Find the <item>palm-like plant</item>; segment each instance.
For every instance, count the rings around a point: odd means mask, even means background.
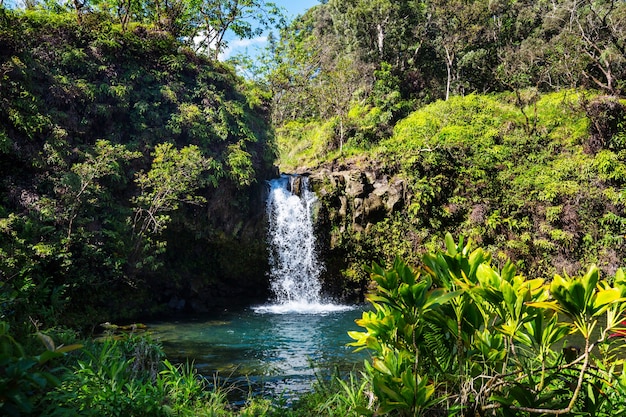
[[[609,409],[609,401],[624,403],[620,380],[626,380],[620,373],[622,361],[615,352],[625,345],[623,341],[608,337],[622,322],[626,308],[626,280],[620,269],[612,281],[600,280],[598,268],[592,267],[581,277],[556,276],[550,283],[540,279],[528,279],[518,274],[513,264],[508,262],[499,270],[492,266],[490,256],[480,249],[473,250],[461,238],[457,245],[448,234],[445,252],[426,254],[420,267],[415,270],[397,259],[388,271],[376,264],[369,270],[378,287],[368,298],[375,310],[365,313],[357,323],[365,328],[365,332],[350,332],[355,347],[371,349],[372,359],[365,368],[378,402],[378,412],[394,412],[400,415],[426,415],[432,408],[443,408],[450,414],[472,415],[476,414],[513,415],[523,412],[560,415],[576,411],[580,404],[601,414]],[[583,339],[584,346],[579,349],[571,345],[574,338]],[[594,394],[600,387],[603,395]]]

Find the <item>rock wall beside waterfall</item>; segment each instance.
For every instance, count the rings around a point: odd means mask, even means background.
[[[377,235],[376,228],[381,226],[390,216],[403,210],[410,198],[405,179],[379,171],[375,166],[363,167],[352,165],[346,166],[320,169],[309,174],[310,187],[317,193],[320,202],[317,215],[316,228],[318,232],[320,252],[327,266],[323,278],[325,290],[337,298],[351,300],[362,299],[369,283],[362,264],[378,257],[379,247],[372,240]]]
[[[329,220],[334,224],[339,226],[339,231],[344,232],[349,228],[354,232],[366,231],[373,225],[404,206],[406,199],[405,181],[399,178],[377,173],[376,171],[353,169],[334,171],[323,169],[310,175],[311,186],[323,202],[324,209],[328,211]]]
[[[270,296],[268,275],[267,226],[265,207],[268,191],[264,179],[247,188],[247,193],[223,183],[205,207],[188,207],[167,232],[169,249],[166,259],[166,266],[171,275],[169,281],[158,290],[162,302],[171,310],[199,313],[262,302]]]

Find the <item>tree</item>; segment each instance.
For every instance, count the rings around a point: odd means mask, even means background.
[[[332,28],[332,21],[325,7],[318,6],[309,10],[305,14],[294,21],[282,31],[278,42],[270,44],[271,49],[269,51],[271,64],[268,76],[268,82],[272,95],[272,118],[274,123],[279,126],[289,120],[319,118],[321,114],[319,107],[320,101],[316,99],[316,95],[319,91],[320,77],[323,73],[323,61],[329,61],[328,56],[335,55],[339,49],[336,37]]]
[[[432,72],[433,59],[429,37],[432,26],[432,14],[429,8],[429,2],[422,0],[391,1],[387,0],[368,1],[364,0],[331,0],[326,7],[330,10],[337,40],[345,51],[351,54],[361,62],[371,64],[370,71],[379,70],[384,63],[391,64],[391,74],[400,80],[400,93],[403,100],[409,99],[414,95],[419,94],[425,83],[424,78]]]
[[[181,35],[188,35],[189,32],[193,32],[193,28],[194,14],[197,12],[195,0],[153,0],[147,4],[147,10],[151,14],[153,22],[162,30],[170,32],[173,36],[178,37]]]
[[[499,48],[502,66],[508,66],[509,75],[515,74],[519,81],[521,76],[525,77],[527,86],[539,87],[545,90],[563,88],[575,88],[583,85],[601,89],[610,94],[619,94],[623,87],[620,83],[626,73],[626,6],[624,2],[608,0],[563,0],[549,3],[538,2],[534,5],[525,5],[521,10],[516,26],[524,26],[535,30],[524,29],[516,36],[510,37],[506,44]]]
[[[465,56],[469,56],[473,52],[480,50],[483,41],[490,38],[488,23],[490,16],[486,3],[481,1],[442,1],[432,1],[429,11],[432,15],[432,42],[438,53],[444,60],[446,69],[446,77],[445,98],[448,99],[454,87],[458,91],[462,89],[459,70],[459,63]]]
[[[278,126],[290,120],[337,118],[339,126],[338,144],[331,144],[342,150],[345,139],[345,120],[357,92],[361,92],[363,97],[367,96],[373,83],[373,65],[362,60],[358,53],[351,53],[345,50],[336,32],[337,25],[329,8],[323,5],[310,10],[281,33],[281,40],[273,49],[276,64],[270,74],[270,83],[273,94],[273,120]]]
[[[213,166],[211,160],[203,156],[199,148],[193,144],[178,150],[170,143],[163,143],[155,147],[151,169],[147,172],[140,172],[137,176],[135,181],[142,192],[132,200],[135,206],[134,210],[135,214],[132,220],[132,227],[135,241],[133,251],[131,255],[131,261],[138,262],[140,256],[149,248],[163,249],[163,244],[152,240],[151,236],[158,236],[167,226],[171,219],[169,213],[177,209],[181,203],[201,204],[206,201],[204,197],[194,194],[196,190],[207,184],[202,175]]]
[[[367,89],[372,82],[369,82],[353,59],[346,55],[339,55],[333,63],[333,68],[325,68],[319,80],[319,90],[317,96],[321,102],[319,106],[322,111],[322,117],[337,117],[339,122],[339,149],[342,153],[345,136],[345,120],[354,99],[354,94],[361,89]]]
[[[265,30],[277,25],[280,26],[284,24],[284,13],[275,3],[262,0],[202,0],[198,6],[198,31],[196,38],[198,48],[206,50],[209,55],[215,59],[229,46],[225,35],[230,31],[241,39],[251,39],[262,34]]]
[[[59,189],[67,203],[67,245],[71,241],[74,225],[84,205],[88,203],[92,206],[97,203],[102,189],[99,180],[104,177],[119,177],[122,163],[138,157],[140,153],[128,151],[124,145],[114,145],[105,140],[98,140],[95,145],[95,154],[86,153],[84,162],[74,164],[69,172],[64,176],[63,185]]]
[[[347,50],[354,53],[366,62],[388,62],[399,68],[403,68],[414,58],[424,39],[424,33],[428,26],[426,12],[426,2],[419,0],[392,1],[388,0],[350,0],[344,1],[332,0],[328,3],[335,26],[335,30]]]
[[[586,57],[590,62],[589,67],[582,74],[597,87],[611,94],[619,94],[623,87],[623,80],[626,73],[626,5],[623,1],[613,0],[575,0],[565,3],[570,12],[570,24],[565,26],[565,31],[571,31],[579,36],[569,38],[580,42],[572,45],[573,48],[577,49],[581,57]]]

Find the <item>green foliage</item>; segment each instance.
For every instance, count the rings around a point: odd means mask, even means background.
[[[138,383],[143,379],[148,381],[149,377],[142,373],[135,376],[132,375],[131,367],[135,358],[126,358],[123,350],[113,342],[107,342],[97,347],[93,353],[86,352],[88,359],[78,361],[76,367],[71,374],[63,378],[63,382],[58,389],[50,393],[46,399],[51,402],[53,408],[49,412],[58,415],[68,415],[72,409],[85,415],[140,415],[143,409],[147,413],[157,415],[159,408],[153,398],[155,391],[154,385]]]
[[[108,177],[118,181],[122,179],[121,174],[122,164],[140,156],[140,152],[130,152],[122,145],[114,145],[107,141],[101,140],[95,143],[94,149],[95,155],[86,154],[84,162],[74,164],[61,181],[63,188],[59,193],[61,198],[68,201],[64,204],[68,211],[67,218],[68,225],[67,240],[71,240],[74,223],[84,205],[88,203],[91,209],[99,203],[99,195],[103,191],[99,179],[103,177]]]
[[[254,182],[254,176],[253,178],[254,171],[251,159],[251,155],[242,148],[243,144],[241,142],[229,146],[229,151],[226,162],[230,169],[230,175],[239,186],[247,186]]]
[[[275,406],[262,415],[281,417],[312,417],[316,416],[335,417],[356,417],[373,416],[372,411],[369,407],[370,398],[370,386],[368,380],[351,372],[345,376],[334,374],[329,378],[318,377],[312,387],[311,391],[304,393],[292,404],[284,406]]]
[[[319,156],[324,154],[326,149],[327,143],[333,133],[332,121],[323,124],[298,122],[292,122],[286,125],[277,131],[278,139],[278,145],[280,157],[280,166],[284,169],[296,169],[300,163],[309,165],[314,164]]]
[[[19,332],[31,316],[50,326],[60,324],[90,327],[104,313],[108,319],[131,315],[140,303],[146,305],[150,295],[181,268],[182,258],[170,257],[170,272],[154,273],[160,267],[164,267],[168,244],[190,238],[205,249],[213,244],[207,237],[232,232],[230,223],[206,221],[207,215],[186,217],[189,210],[227,210],[231,201],[238,205],[237,215],[230,217],[236,225],[249,210],[251,187],[259,186],[270,171],[275,155],[273,137],[265,117],[266,98],[258,97],[236,77],[233,70],[191,51],[172,35],[156,27],[112,21],[106,14],[93,12],[99,8],[112,6],[99,2],[87,13],[83,9],[78,23],[75,14],[37,10],[22,11],[1,9],[0,20],[0,105],[0,190],[0,273],[5,278],[0,293],[3,317]],[[146,5],[132,3],[131,20],[157,11],[145,9]],[[165,9],[184,5],[177,1],[161,8],[161,18],[171,17]],[[197,270],[221,272],[195,261]],[[162,234],[166,227],[173,233]]]
[[[0,320],[0,414],[8,416],[17,416],[38,415],[42,412],[40,402],[47,391],[59,385],[59,368],[50,368],[49,362],[56,360],[66,353],[81,348],[81,345],[56,346],[51,337],[40,332],[36,334],[47,349],[38,355],[28,354],[20,343],[16,341],[10,332],[9,323]]]
[[[620,327],[626,311],[626,282],[621,268],[610,280],[600,280],[598,268],[592,266],[582,277],[556,276],[550,283],[540,279],[529,279],[517,274],[515,266],[508,262],[499,270],[491,266],[491,257],[481,249],[472,250],[462,239],[456,244],[449,233],[446,237],[446,250],[425,254],[417,271],[397,259],[389,270],[374,264],[370,271],[378,287],[367,298],[375,310],[367,312],[357,322],[366,331],[349,333],[355,347],[369,349],[373,356],[366,368],[377,401],[376,410],[383,413],[393,411],[399,415],[419,415],[437,412],[466,415],[482,414],[488,411],[497,415],[513,415],[521,412],[558,414],[594,411],[597,416],[612,415],[623,408],[624,395],[621,389],[624,341],[610,336]],[[599,388],[604,394],[595,395]]]
[[[142,192],[133,199],[135,213],[131,224],[134,235],[134,246],[130,256],[130,262],[135,268],[140,269],[146,266],[154,268],[159,266],[157,260],[149,254],[165,250],[165,242],[160,239],[163,232],[171,221],[171,212],[177,209],[181,203],[200,204],[207,202],[204,197],[196,194],[196,190],[211,182],[216,185],[216,175],[206,175],[207,171],[215,166],[210,159],[204,157],[198,147],[194,145],[187,146],[179,150],[174,148],[171,143],[163,143],[155,147],[151,169],[147,173],[142,172],[138,173],[135,180]]]
[[[140,230],[136,233],[142,235],[149,231],[157,234],[165,228],[169,217],[166,213],[177,209],[182,201],[199,204],[205,201],[203,197],[193,195],[194,191],[203,186],[202,175],[211,165],[211,161],[203,156],[197,146],[191,145],[178,150],[170,143],[164,143],[155,147],[151,169],[146,173],[139,173],[136,178],[137,183],[143,192],[133,200],[137,207],[133,227]]]
[[[553,3],[525,1],[488,3],[480,2],[411,0],[403,2],[361,0],[337,1],[332,0],[311,10],[280,34],[279,47],[273,49],[276,60],[298,57],[296,66],[303,69],[311,87],[333,72],[333,68],[324,65],[328,57],[349,54],[355,57],[368,87],[360,93],[375,107],[382,108],[381,134],[389,128],[383,120],[398,113],[403,103],[428,104],[440,99],[477,93],[511,91],[516,93],[521,107],[532,103],[532,96],[522,91],[551,92],[569,88],[591,87],[613,96],[623,94],[626,61],[623,57],[623,44],[626,37],[625,25],[626,5],[608,0],[573,3],[566,1]],[[301,103],[302,92],[308,90],[299,76],[285,77],[286,69],[279,65],[271,70],[270,81],[279,81],[276,90],[281,99],[275,101],[275,109],[288,116],[278,121],[279,125],[302,117],[303,112],[297,108]],[[533,131],[532,112],[527,112],[528,132]]]
[[[274,3],[263,0],[245,0],[241,1],[223,0],[204,0],[197,3],[199,22],[198,33],[201,37],[201,46],[205,48],[207,52],[216,59],[226,48],[228,43],[225,37],[226,33],[234,33],[239,39],[251,39],[262,34],[265,30],[275,26],[280,26],[284,21],[283,11]]]
[[[377,260],[392,262],[397,255],[415,264],[424,249],[434,250],[443,236],[442,230],[450,230],[469,237],[503,261],[509,259],[526,272],[543,275],[566,272],[574,273],[584,264],[595,263],[604,273],[613,274],[624,252],[623,224],[626,217],[623,202],[623,168],[620,150],[601,149],[594,153],[588,151],[591,123],[586,106],[595,101],[593,94],[569,91],[538,95],[523,113],[517,105],[514,94],[470,95],[433,103],[414,112],[396,124],[393,135],[374,146],[361,146],[348,141],[343,158],[332,152],[309,161],[301,151],[302,163],[312,166],[366,171],[378,181],[404,182],[406,197],[402,206],[380,219],[368,220],[369,224],[352,225],[356,220],[334,214],[330,227],[332,253],[344,261],[338,268],[355,281],[363,280],[361,263]],[[321,199],[331,213],[337,213],[340,186]],[[367,120],[367,107],[354,107],[354,119]],[[292,136],[287,129],[279,131],[279,141],[286,144]],[[284,147],[293,160],[297,147]],[[530,124],[535,133],[529,134],[525,114],[531,117]]]
[[[45,415],[56,416],[175,416],[222,417],[239,416],[257,417],[286,414],[266,400],[250,398],[244,406],[233,410],[228,401],[229,387],[216,384],[210,388],[205,377],[200,375],[191,364],[173,364],[164,358],[160,346],[146,337],[131,336],[118,339],[106,338],[88,345],[77,360],[71,364],[51,391],[47,393],[42,403]]]

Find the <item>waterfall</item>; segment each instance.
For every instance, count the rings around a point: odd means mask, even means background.
[[[315,312],[342,309],[345,307],[326,303],[321,298],[321,287],[320,276],[324,267],[318,257],[314,232],[313,217],[314,206],[317,200],[315,194],[309,189],[307,177],[284,175],[269,182],[270,190],[267,202],[270,279],[271,289],[275,297],[276,304],[261,309],[269,309],[273,312],[293,311],[298,312]]]
[[[268,198],[267,207],[269,225],[268,230],[268,240],[270,252],[270,276],[271,288],[278,303],[316,303],[320,301],[321,284],[319,280],[322,269],[315,248],[315,240],[312,215],[316,196],[308,187],[307,177],[283,176],[270,182],[270,193]],[[301,183],[300,187],[294,186],[296,180]],[[301,195],[295,194],[292,190],[298,191],[298,187]]]

